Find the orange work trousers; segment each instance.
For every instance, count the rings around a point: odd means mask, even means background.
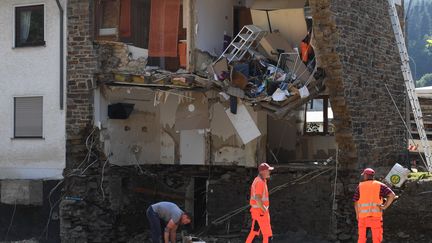
[[[366,243],[367,240],[366,231],[367,228],[371,228],[372,233],[373,243],[381,243],[383,239],[383,224],[382,217],[366,217],[364,218],[359,218],[358,221],[358,243]]]
[[[251,210],[252,224],[250,232],[246,240],[246,243],[252,243],[255,237],[259,236],[261,232],[263,238],[263,243],[268,243],[269,241],[272,237],[272,231],[270,221],[270,215],[269,211],[263,212],[261,209],[257,208],[252,208]]]

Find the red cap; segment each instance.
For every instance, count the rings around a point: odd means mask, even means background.
[[[269,171],[274,170],[274,167],[271,167],[269,164],[265,163],[261,163],[258,167],[258,171],[271,170]]]
[[[366,175],[364,174],[369,175],[374,175],[375,173],[375,171],[371,168],[367,168],[365,169],[364,169],[363,173],[360,175]]]

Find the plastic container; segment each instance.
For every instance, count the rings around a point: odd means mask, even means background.
[[[385,180],[392,185],[396,187],[401,187],[403,184],[407,179],[410,172],[411,171],[407,169],[400,165],[401,164],[396,163],[390,171],[386,177]]]

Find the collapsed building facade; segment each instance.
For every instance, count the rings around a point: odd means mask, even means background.
[[[141,7],[131,9],[147,11],[149,29],[145,35],[122,25],[126,7],[122,6],[123,1],[112,1],[115,20],[111,26],[94,16],[101,16],[100,9],[108,9],[85,1],[70,1],[68,8],[69,20],[68,53],[68,168],[66,174],[78,167],[81,161],[94,162],[93,158],[84,145],[86,140],[94,141],[98,161],[91,166],[85,176],[66,176],[65,193],[78,199],[61,202],[61,239],[95,242],[124,241],[132,235],[145,229],[145,208],[157,200],[174,201],[193,214],[195,232],[206,229],[208,233],[239,234],[247,225],[247,210],[218,224],[218,218],[247,204],[249,184],[254,175],[257,163],[266,160],[280,163],[270,187],[292,180],[320,167],[335,168],[334,164],[311,165],[307,163],[329,158],[338,150],[339,178],[336,198],[332,202],[334,171],[323,175],[311,183],[287,188],[287,193],[276,193],[272,198],[274,232],[299,231],[303,230],[319,237],[333,237],[348,240],[355,235],[352,217],[350,194],[358,180],[357,171],[366,166],[389,168],[406,146],[405,132],[402,122],[391,111],[394,107],[387,95],[384,84],[389,86],[400,110],[405,111],[405,95],[398,54],[388,16],[386,2],[376,1],[355,2],[331,1],[292,1],[292,6],[271,6],[264,11],[251,9],[254,3],[230,1],[223,2],[210,1],[165,1],[149,7],[149,1],[131,1]],[[271,27],[279,32],[295,48],[307,32],[308,21],[313,31],[313,43],[318,67],[325,71],[324,88],[319,95],[330,102],[333,114],[334,134],[306,134],[302,128],[304,106],[289,112],[293,114],[289,121],[273,115],[279,110],[269,111],[249,104],[246,99],[239,99],[238,113],[245,112],[249,113],[260,134],[244,145],[241,132],[246,132],[245,137],[254,131],[238,131],[230,119],[228,102],[219,97],[220,90],[205,89],[211,78],[200,76],[223,52],[223,34],[234,37],[243,25],[254,24],[267,31],[269,27],[261,23],[262,14],[270,14]],[[151,70],[143,64],[174,70],[183,67],[199,85],[175,84],[174,78],[190,79],[180,73],[154,72],[153,77],[146,77]],[[110,113],[116,104],[124,112],[131,103],[135,106],[127,119],[109,119]],[[122,33],[130,34],[133,41],[122,40]],[[144,42],[133,39],[138,35],[144,35]],[[168,38],[175,38],[175,45],[169,44]],[[185,45],[186,53],[177,52]],[[284,151],[276,158],[276,150]],[[305,5],[310,18],[305,17]],[[130,18],[135,21],[133,11]]]
[[[317,239],[337,240],[351,242],[356,238],[355,222],[351,199],[361,168],[375,167],[383,176],[407,147],[406,131],[386,90],[387,85],[400,111],[405,114],[406,98],[399,58],[385,1],[297,0],[290,1],[176,0],[104,0],[100,1],[70,0],[65,5],[67,18],[66,160],[64,180],[59,182],[61,200],[58,204],[61,242],[115,242],[142,241],[147,227],[145,211],[150,204],[159,201],[173,201],[192,214],[194,222],[188,233],[227,238],[242,238],[249,224],[247,209],[249,186],[256,173],[256,165],[264,160],[277,166],[269,187],[278,189],[271,195],[274,233],[299,238],[299,242]],[[256,26],[262,34],[241,58],[233,61],[223,53],[244,26]],[[258,69],[288,72],[278,64],[282,53],[290,53],[285,61],[292,77],[278,82],[291,85],[279,101],[267,90],[275,76],[253,75]],[[302,63],[291,65],[299,59],[296,49],[307,34],[311,33],[316,66],[311,69]],[[267,84],[266,92],[257,92],[262,82]],[[309,94],[304,96],[299,90],[305,87]]]

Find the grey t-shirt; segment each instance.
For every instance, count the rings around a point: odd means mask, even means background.
[[[171,218],[174,222],[174,223],[178,224],[183,213],[184,213],[176,204],[169,202],[161,202],[154,204],[151,206],[153,210],[157,213],[159,217],[167,223]]]

